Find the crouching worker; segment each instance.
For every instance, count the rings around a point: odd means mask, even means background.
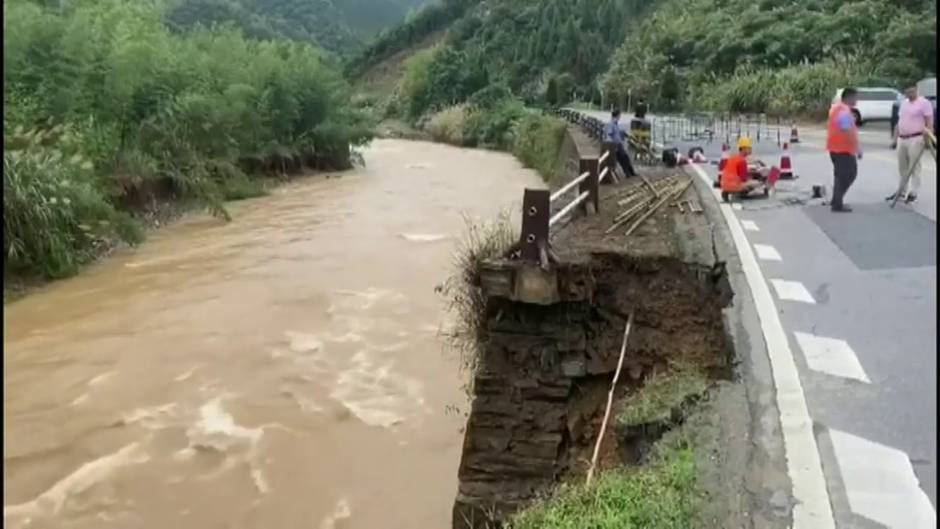
[[[744,196],[759,188],[762,184],[758,180],[749,178],[748,157],[751,153],[752,144],[750,138],[744,137],[738,139],[737,145],[738,149],[738,153],[728,158],[720,176],[720,184],[722,192],[722,197],[725,201],[732,195]]]

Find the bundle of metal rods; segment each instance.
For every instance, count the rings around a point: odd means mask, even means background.
[[[624,235],[628,236],[657,211],[664,204],[673,202],[683,194],[692,182],[691,178],[672,176],[654,184],[642,183],[634,184],[618,193],[614,198],[620,198],[616,204],[624,209],[614,220],[613,224],[606,230],[605,234],[610,234],[622,226],[631,223]]]

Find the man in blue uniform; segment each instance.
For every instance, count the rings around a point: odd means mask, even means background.
[[[629,177],[637,174],[634,169],[631,161],[623,142],[624,138],[624,134],[619,124],[619,120],[621,113],[619,109],[613,109],[611,120],[605,125],[604,134],[604,144],[616,144],[616,158],[623,170],[625,176]]]

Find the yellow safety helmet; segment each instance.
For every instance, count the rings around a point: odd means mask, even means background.
[[[752,149],[752,143],[750,137],[740,137],[737,142],[737,148],[740,150],[747,148],[748,149]]]

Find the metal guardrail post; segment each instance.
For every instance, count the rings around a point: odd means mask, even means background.
[[[586,214],[592,214],[599,211],[599,183],[598,176],[599,166],[597,158],[581,158],[579,164],[579,173],[589,172],[589,176],[579,184],[579,194],[586,191],[590,194],[584,204]]]
[[[528,189],[524,191],[522,223],[520,246],[520,258],[525,261],[539,264],[541,254],[539,249],[548,247],[550,208],[550,191],[543,189]]]

